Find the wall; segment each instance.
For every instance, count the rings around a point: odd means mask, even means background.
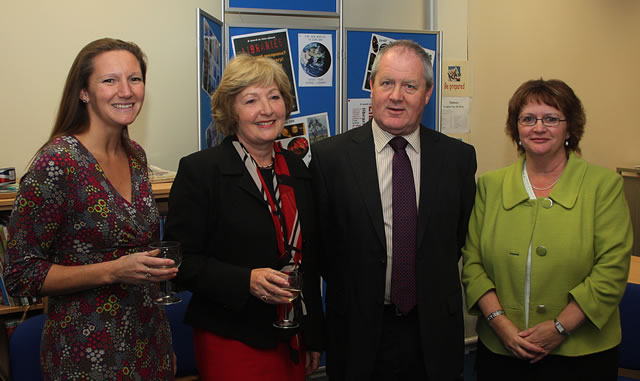
[[[149,62],[145,104],[139,117],[130,128],[130,135],[146,149],[150,162],[164,168],[176,170],[180,157],[197,150],[197,115],[196,8],[201,8],[218,19],[222,19],[222,0],[140,0],[136,1],[114,0],[107,5],[94,1],[66,0],[62,3],[42,0],[4,2],[0,18],[0,33],[3,37],[4,60],[0,62],[0,80],[3,90],[0,95],[0,167],[15,166],[19,176],[23,174],[31,157],[49,135],[60,99],[62,88],[69,68],[78,51],[89,41],[108,36],[136,42],[146,52]],[[428,9],[429,0],[407,0],[412,7],[399,7],[392,2],[377,0],[344,0],[344,25],[350,27],[367,27],[374,25],[379,28],[425,29],[429,22]]]
[[[149,62],[145,104],[139,117],[130,128],[130,135],[145,147],[151,163],[170,169],[176,169],[179,158],[197,149],[197,137],[196,8],[201,8],[220,20],[222,7],[219,1],[181,0],[152,0],[136,1],[114,0],[107,3],[77,0],[54,2],[43,0],[3,2],[3,9],[0,13],[0,32],[3,42],[3,59],[0,63],[0,81],[3,90],[0,95],[0,167],[15,166],[19,176],[23,173],[32,155],[48,137],[51,130],[68,70],[78,51],[88,42],[103,37],[114,37],[138,43],[147,54]]]
[[[494,0],[448,0],[439,2],[439,26],[444,36],[445,58],[466,59],[464,49],[447,50],[448,37],[456,41],[464,40],[464,24],[468,22],[468,57],[471,63],[473,105],[471,115],[471,133],[458,136],[475,145],[478,156],[478,174],[510,164],[515,158],[515,148],[505,135],[504,130],[508,100],[519,85],[526,80],[542,77],[546,79],[557,78],[566,81],[583,101],[587,116],[587,125],[581,146],[585,160],[610,168],[640,164],[640,153],[637,147],[640,135],[634,114],[637,106],[640,80],[636,73],[640,55],[640,2],[633,0],[602,1],[598,0],[546,0],[524,1]],[[468,7],[468,20],[464,19],[464,7]]]

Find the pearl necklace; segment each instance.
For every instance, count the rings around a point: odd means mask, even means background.
[[[560,176],[559,176],[554,182],[549,185],[545,187],[536,187],[531,184],[531,187],[535,190],[544,191],[542,190],[547,190],[553,187],[559,180]]]

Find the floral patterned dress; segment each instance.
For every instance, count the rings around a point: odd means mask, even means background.
[[[153,233],[158,230],[159,215],[152,196],[151,185],[139,162],[133,156],[129,157],[132,187],[132,202],[125,201],[111,184],[92,155],[75,137],[66,136],[56,139],[41,150],[21,182],[9,225],[10,238],[5,278],[10,294],[25,296],[38,295],[52,263],[68,266],[105,262],[139,251],[151,242]],[[49,298],[49,312],[45,325],[41,345],[41,362],[44,378],[48,380],[160,380],[173,379],[172,350],[170,329],[163,308],[151,302],[156,289],[153,285],[112,284],[80,292]],[[142,151],[141,147],[133,143],[134,149]]]

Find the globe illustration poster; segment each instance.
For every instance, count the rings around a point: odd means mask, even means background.
[[[312,77],[321,77],[327,73],[331,66],[331,55],[328,49],[322,44],[318,42],[312,42],[303,47],[301,54],[300,61],[302,67],[305,73]]]
[[[334,72],[333,67],[333,49],[332,36],[328,34],[304,34],[300,33],[298,37],[299,86],[303,87],[308,86],[312,87],[323,86],[332,86]]]

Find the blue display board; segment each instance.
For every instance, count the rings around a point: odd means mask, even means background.
[[[216,131],[211,112],[211,96],[217,87],[221,79],[224,61],[223,52],[223,30],[221,22],[200,9],[197,10],[198,30],[198,103],[199,107],[198,122],[198,140],[200,149],[211,147],[217,145],[223,137]]]
[[[429,102],[425,107],[422,119],[423,124],[432,129],[439,129],[441,97],[441,82],[440,78],[441,66],[441,32],[415,31],[382,30],[346,29],[344,38],[345,50],[345,90],[346,98],[344,102],[344,115],[343,120],[346,132],[350,117],[348,109],[349,99],[355,99],[370,98],[370,91],[367,91],[368,84],[368,74],[376,54],[385,44],[393,40],[408,39],[416,42],[423,47],[433,52],[434,56],[432,62],[433,67],[434,89]]]
[[[290,0],[226,0],[226,11],[270,13],[293,14],[311,14],[319,12],[323,14],[338,14],[338,0],[316,0],[312,1]]]
[[[282,36],[284,30],[287,36],[292,72],[296,86],[296,92],[298,110],[290,118],[300,118],[311,115],[327,113],[329,126],[330,136],[335,135],[338,121],[337,104],[337,92],[338,86],[336,73],[339,62],[336,52],[337,38],[337,29],[291,29],[256,27],[244,27],[228,25],[226,27],[229,60],[233,57],[234,42],[239,49],[245,49],[247,53],[251,54],[253,49],[259,52],[265,52],[265,56],[274,55],[267,50],[274,44],[265,47],[259,42],[255,42],[256,47],[250,46],[252,41],[270,38],[274,39],[278,36]],[[309,81],[315,79],[305,74],[301,76],[299,63],[305,47],[299,48],[299,35],[323,37],[325,41],[331,40],[330,57],[326,57],[332,61],[331,67],[324,77],[323,82],[309,85]],[[276,42],[276,51],[281,48],[281,42]],[[252,39],[246,35],[257,35],[259,38]]]

